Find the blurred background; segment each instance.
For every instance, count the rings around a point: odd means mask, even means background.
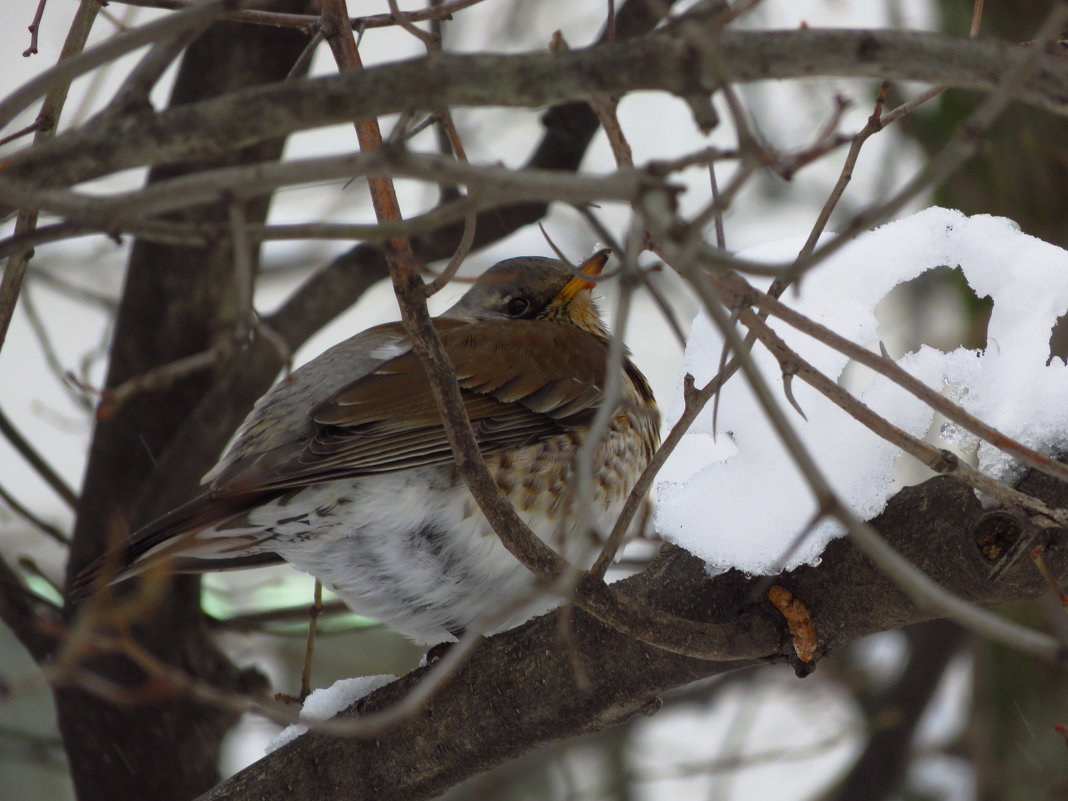
[[[453,791],[449,798],[590,800],[605,799],[913,799],[983,801],[1068,797],[1065,743],[1051,728],[1068,717],[1068,685],[1054,669],[967,635],[948,622],[935,622],[854,642],[801,682],[787,668],[748,670],[666,695],[661,713],[532,754]],[[103,386],[109,338],[129,247],[99,236],[39,247],[0,359],[0,410],[75,491],[81,485],[96,400],[66,376],[88,387]],[[1015,105],[988,134],[980,156],[911,209],[933,204],[1010,217],[1027,233],[1067,246],[1068,122]],[[214,632],[236,664],[260,667],[277,691],[297,694],[313,579],[284,568],[208,577],[203,598]],[[73,798],[48,687],[14,637],[0,626],[0,799]],[[41,594],[58,601],[73,513],[4,440],[0,444],[0,553]],[[545,49],[558,29],[573,49],[595,41],[603,24],[606,4],[589,0],[492,0],[457,14],[442,30],[446,50],[512,52]],[[950,139],[979,96],[949,91],[868,141],[829,228],[896,190]],[[838,96],[851,101],[837,128],[846,134],[859,130],[874,106],[877,81],[809,80],[737,86],[754,131],[782,152],[804,148],[835,113]],[[885,304],[884,338],[890,348],[982,346],[988,306],[948,267],[900,287]],[[840,171],[844,148],[800,171],[791,181],[763,172],[747,184],[724,217],[729,249],[808,233]],[[964,0],[766,0],[739,20],[743,28],[892,27],[967,33],[974,4]],[[311,684],[319,688],[348,676],[407,672],[421,653],[403,639],[331,605],[321,625]],[[618,112],[638,164],[714,144],[730,148],[736,141],[729,117],[707,138],[695,131],[688,107],[672,97],[637,92],[623,99]],[[75,5],[71,0],[51,0],[44,13],[38,55],[23,57],[37,0],[7,0],[0,52],[4,95],[55,62]],[[471,161],[521,166],[541,135],[538,110],[456,109],[453,115]],[[273,201],[269,221],[373,222],[365,184],[356,180],[281,191]],[[269,242],[263,249],[255,304],[268,313],[314,270],[349,247],[347,242]],[[624,335],[664,406],[678,387],[681,348],[652,302],[642,296]],[[556,204],[542,223],[554,241],[574,260],[624,234],[630,215],[624,206],[592,209],[603,231],[574,209]],[[381,282],[294,354],[298,365],[350,334],[398,316],[391,289]],[[1050,5],[1039,0],[992,1],[985,7],[981,35],[1017,42],[1030,39]],[[74,83],[63,127],[85,120],[115,90],[137,53]],[[250,716],[231,733],[223,752],[223,771],[228,774],[259,758],[278,726]],[[537,227],[530,226],[468,257],[462,272],[474,275],[507,255],[552,253]],[[422,46],[399,28],[367,30],[360,47],[366,65],[422,55]],[[285,148],[289,157],[351,151],[351,125],[294,135]],[[114,2],[96,24],[91,43],[162,13]],[[437,203],[437,187],[400,180],[400,207],[410,216]],[[702,167],[684,172],[683,210],[694,212],[709,201],[708,172]],[[655,278],[685,329],[695,310],[693,299],[665,272]],[[610,171],[615,165],[607,140],[600,132],[582,162],[586,171]],[[137,187],[146,177],[138,169],[83,188],[106,190]],[[311,69],[317,75],[336,71],[327,47],[319,48]],[[922,86],[894,84],[887,108],[915,95]],[[464,290],[461,286],[440,292],[431,311],[444,309]],[[350,3],[352,13],[383,13],[386,3]],[[173,73],[152,94],[158,108],[166,103]],[[433,150],[432,130],[411,144]],[[610,317],[614,296],[609,285],[601,292]],[[721,186],[731,179],[728,161],[717,176]],[[1024,620],[1035,612],[1022,608],[1008,612]],[[34,110],[12,128],[32,122]]]

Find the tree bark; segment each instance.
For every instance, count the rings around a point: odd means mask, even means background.
[[[796,662],[785,630],[782,649],[761,659],[710,663],[660,651],[616,633],[579,610],[572,611],[570,637],[561,637],[559,611],[489,639],[424,708],[398,725],[364,739],[309,733],[207,792],[201,801],[235,801],[246,798],[321,801],[334,798],[417,801],[434,797],[470,777],[548,743],[610,727],[635,714],[655,712],[659,693],[699,679],[770,662]],[[989,606],[1035,596],[1045,590],[1042,578],[1024,558],[993,583],[987,577],[991,567],[978,546],[976,528],[986,513],[971,491],[942,476],[899,493],[873,524],[901,552],[943,586],[978,604]],[[933,618],[933,613],[918,607],[844,538],[829,545],[818,567],[803,567],[775,579],[810,609],[815,623],[821,657],[866,634]],[[668,549],[650,568],[618,585],[628,596],[661,610],[703,622],[718,622],[754,612],[783,624],[764,598],[766,579],[749,580],[734,571],[710,580],[697,559],[677,549]],[[384,687],[356,704],[356,711],[371,712],[389,707],[426,675],[425,668]],[[1068,488],[1034,475],[1022,485],[1060,506],[1068,500]],[[1068,553],[1052,551],[1053,569],[1059,577],[1068,574]],[[750,644],[739,640],[740,653]]]
[[[81,689],[60,686],[55,693],[60,725],[78,798],[85,800],[122,798],[187,799],[218,781],[216,762],[219,741],[235,721],[236,714],[174,697],[123,707]],[[237,311],[231,243],[199,248],[167,248],[139,242],[133,247],[111,349],[107,387],[114,387],[159,366],[204,351],[233,333]],[[195,489],[186,476],[165,475],[148,497],[143,494],[147,478],[155,472],[155,459],[172,446],[182,421],[211,387],[216,371],[208,369],[179,380],[164,390],[140,392],[96,425],[68,565],[68,581],[112,541],[187,497]],[[174,108],[255,84],[282,80],[304,47],[305,37],[293,31],[245,28],[232,22],[213,26],[190,46],[183,60],[171,100]],[[198,580],[177,580],[164,598],[139,605],[140,618],[127,621],[136,640],[158,658],[214,685],[248,692],[263,686],[258,673],[237,669],[214,646],[203,627]],[[206,161],[154,169],[149,181],[222,165],[277,159],[284,141],[272,140]],[[84,666],[123,689],[142,686],[146,676],[127,659],[115,655],[93,658]],[[228,208],[218,203],[186,214],[183,219],[226,220]],[[265,220],[268,202],[263,199],[246,204],[248,220]],[[188,460],[192,473],[203,471],[211,464],[202,453]],[[307,10],[305,2],[293,0],[292,10]]]
[[[36,186],[66,186],[126,168],[214,156],[229,149],[307,129],[349,121],[355,106],[367,117],[447,106],[530,108],[645,90],[668,92],[691,102],[704,103],[726,78],[735,82],[826,76],[918,81],[984,91],[998,90],[1004,75],[1035,52],[1010,43],[929,33],[880,30],[721,31],[716,37],[698,27],[692,37],[659,31],[630,40],[562,53],[509,55],[438,54],[299,83],[252,89],[155,114],[128,115],[89,123],[34,150],[11,157],[4,177]],[[1040,54],[1024,80],[1003,88],[1010,97],[1061,116],[1068,112],[1068,64],[1054,55]]]
[[[185,500],[255,399],[266,390],[283,364],[277,349],[259,336],[239,358],[177,382],[165,391],[141,393],[97,425],[68,570],[68,582],[112,540]],[[236,720],[233,714],[182,699],[123,708],[76,688],[56,689],[60,723],[80,799],[135,797],[187,799],[215,783],[218,741]],[[112,387],[156,367],[205,350],[233,330],[235,289],[230,242],[204,248],[180,248],[137,242],[132,253],[113,344],[107,386]],[[246,87],[282,80],[308,40],[296,32],[219,23],[193,45],[184,60],[171,103],[172,110]],[[207,638],[199,608],[199,583],[191,579],[178,579],[168,597],[146,609],[135,627],[134,638],[158,657],[217,687],[245,693],[263,689],[258,674],[236,670]],[[379,249],[361,244],[322,269],[267,322],[294,348],[348,306],[387,271]],[[545,118],[546,133],[532,157],[531,165],[576,170],[598,124],[585,102],[550,109]],[[223,147],[200,161],[153,168],[151,181],[192,171],[279,158],[283,140],[264,141],[229,154]],[[480,216],[476,244],[488,244],[545,215],[547,203],[526,203]],[[625,37],[649,31],[671,5],[630,2],[619,10],[616,36]],[[84,666],[121,686],[143,686],[145,675],[122,657],[100,657]],[[428,262],[448,255],[460,237],[460,226],[451,226],[415,240],[416,253]],[[216,203],[180,217],[184,221],[227,219],[226,205]],[[244,217],[253,222],[266,218],[267,198],[245,204]]]

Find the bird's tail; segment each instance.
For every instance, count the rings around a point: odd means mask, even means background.
[[[282,560],[276,554],[255,549],[259,539],[240,527],[226,528],[228,524],[262,501],[259,497],[250,498],[247,494],[230,498],[214,497],[210,491],[204,493],[139,529],[124,541],[109,549],[77,574],[70,586],[68,596],[72,603],[81,603],[96,590],[150,571],[159,570],[171,573],[198,573],[210,571],[248,568],[278,563]]]

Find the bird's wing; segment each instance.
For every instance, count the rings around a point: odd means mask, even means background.
[[[605,368],[605,346],[600,340],[573,326],[546,321],[490,321],[475,323],[437,320],[436,324],[447,354],[456,371],[466,409],[483,452],[532,443],[588,422],[601,400]],[[303,435],[236,465],[216,476],[211,486],[216,496],[296,487],[326,481],[446,462],[453,457],[426,375],[417,356],[409,351],[384,362],[349,383],[313,408]]]
[[[193,500],[135,532],[122,546],[89,566],[76,580],[72,597],[85,597],[101,576],[115,582],[166,560],[171,570],[198,571],[274,559],[257,551],[256,537],[229,523],[240,520],[248,510],[310,484],[450,461],[451,451],[422,366],[395,324],[372,329],[330,350],[270,391],[248,418],[219,466],[209,474],[207,488]],[[545,321],[493,321],[477,323],[438,319],[434,321],[461,386],[464,403],[483,453],[534,442],[587,423],[601,401],[605,369],[605,344],[573,326]]]

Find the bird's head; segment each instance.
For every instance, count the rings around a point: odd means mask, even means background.
[[[559,260],[540,257],[520,257],[500,261],[484,273],[473,287],[442,316],[477,321],[500,319],[549,320],[573,325],[602,339],[608,339],[608,333],[591,294],[594,283],[582,276],[596,276],[602,271],[610,254],[608,249],[599,251],[581,264],[576,270]]]

